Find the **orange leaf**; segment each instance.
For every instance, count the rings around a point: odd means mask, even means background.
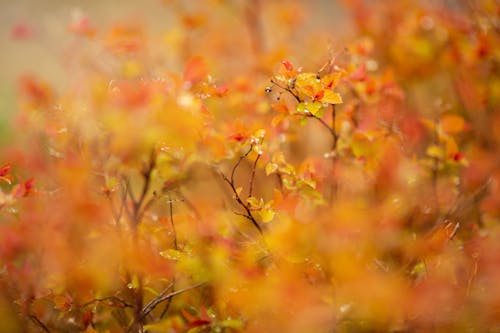
[[[355,70],[351,73],[350,78],[355,81],[362,81],[366,80],[366,64],[364,63],[359,66],[358,66],[356,70]]]
[[[195,84],[203,80],[207,76],[208,70],[208,66],[206,62],[203,58],[199,56],[195,56],[188,61],[185,68],[184,75],[184,81],[189,82],[192,84]]]
[[[325,94],[325,91],[324,90],[320,90],[315,94],[314,99],[314,101],[319,100],[321,100]]]
[[[287,60],[283,60],[282,63],[286,70],[288,71],[292,71],[293,69],[293,65]]]
[[[0,177],[4,177],[5,176],[9,173],[11,168],[11,164],[9,163],[4,164],[1,168],[0,166]]]
[[[464,131],[466,127],[466,124],[464,119],[460,116],[452,114],[447,114],[442,117],[441,120],[440,124],[443,131],[449,134],[456,134]]]

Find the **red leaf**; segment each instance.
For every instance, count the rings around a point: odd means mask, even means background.
[[[85,328],[92,324],[93,318],[93,312],[90,310],[88,310],[84,312],[82,316],[82,322]]]
[[[325,91],[323,90],[321,90],[317,92],[314,97],[314,101],[320,100],[324,97]]]
[[[11,32],[11,37],[17,40],[23,40],[28,39],[34,36],[34,32],[32,27],[25,23],[21,22],[16,24],[12,27]]]
[[[452,155],[453,160],[458,162],[459,161],[463,159],[465,157],[463,153],[458,152]]]
[[[206,320],[198,319],[196,319],[188,324],[187,327],[189,329],[196,327],[205,326],[203,325],[208,325],[212,322]]]
[[[31,178],[24,182],[23,186],[25,191],[24,196],[27,196],[33,194],[34,190],[34,178]]]
[[[227,86],[227,85],[224,84],[215,88],[215,93],[218,97],[222,97],[228,93],[229,89]]]
[[[292,71],[293,69],[293,65],[287,60],[283,60],[282,63],[286,70],[288,71]]]
[[[4,177],[5,176],[9,173],[11,168],[11,164],[9,163],[4,164],[1,168],[0,166],[0,177]]]
[[[35,77],[31,76],[23,76],[20,81],[20,89],[23,95],[30,99],[34,103],[41,106],[47,106],[51,103],[52,99],[52,92],[50,88],[46,83]]]
[[[71,23],[70,28],[71,31],[76,34],[82,35],[88,37],[92,37],[95,33],[95,28],[91,25],[90,20],[87,16],[81,16],[83,17],[78,17]]]
[[[355,81],[362,81],[366,80],[366,65],[367,64],[363,63],[355,70],[351,73],[350,78]]]
[[[204,305],[202,305],[200,309],[200,318],[203,320],[210,322],[211,320],[210,316],[209,316],[207,311]]]
[[[234,133],[229,136],[229,139],[236,141],[241,142],[247,139],[249,137],[242,133]]]

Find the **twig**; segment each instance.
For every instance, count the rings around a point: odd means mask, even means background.
[[[173,235],[174,242],[174,246],[175,250],[178,250],[177,236],[173,218],[173,203],[169,192],[168,196],[169,202],[169,207],[170,219]]]
[[[252,214],[249,207],[243,202],[236,189],[233,182],[226,177],[222,172],[221,174],[224,180],[228,183],[232,190],[239,205],[243,207],[243,208],[246,212],[246,215],[242,215],[252,222],[253,225],[258,229],[259,233],[263,234],[262,228],[260,226]]]
[[[154,310],[154,308],[164,301],[165,301],[175,296],[188,291],[199,287],[207,283],[208,282],[202,282],[196,284],[170,293],[166,295],[160,295],[149,302],[144,308],[141,313],[141,320],[145,317],[152,311]]]
[[[194,214],[198,220],[201,220],[202,218],[201,214],[199,212],[195,206],[193,204],[184,194],[181,190],[181,189],[176,190],[177,194],[180,198],[185,204]]]
[[[120,298],[116,296],[110,296],[102,298],[97,298],[87,302],[82,305],[81,304],[81,308],[84,308],[94,303],[99,302],[113,301],[119,303],[124,307],[132,307],[134,306],[130,304]]]
[[[261,154],[258,154],[253,164],[252,171],[249,183],[249,190],[248,197],[251,197],[252,195],[254,183],[256,169],[257,163],[261,156]]]
[[[270,82],[282,89],[288,92],[295,98],[298,103],[301,103],[302,101],[296,92],[292,90],[292,88],[288,86],[283,86],[278,83],[273,79],[271,79]]]
[[[30,313],[29,318],[45,332],[50,333],[50,331],[46,325],[42,322],[41,321],[38,317]]]

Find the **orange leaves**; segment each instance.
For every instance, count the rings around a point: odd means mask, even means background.
[[[416,11],[414,3],[351,1],[368,35],[356,41],[345,52],[333,44],[324,67],[314,68],[326,52],[322,41],[326,32],[342,30],[333,19],[333,31],[311,16],[307,26],[279,28],[286,5],[279,3],[207,0],[194,2],[168,1],[169,21],[160,36],[131,21],[114,25],[99,38],[77,39],[76,70],[57,94],[48,84],[33,76],[20,80],[20,95],[34,117],[28,129],[15,132],[20,158],[6,157],[21,175],[33,170],[37,180],[13,178],[11,164],[0,166],[0,253],[7,269],[8,298],[37,297],[39,319],[53,331],[99,330],[127,331],[134,322],[150,332],[190,331],[393,331],[464,330],[457,318],[482,318],[476,314],[496,304],[493,298],[498,270],[494,264],[495,225],[499,214],[497,107],[500,91],[495,64],[498,42],[489,22],[477,13],[479,25],[468,22],[466,34],[450,22],[444,22],[430,7]],[[88,17],[76,14],[69,27],[72,33],[86,37],[96,36],[96,29]],[[255,23],[245,33],[239,20],[242,5]],[[184,293],[183,286],[206,280],[206,289]],[[479,331],[492,326],[487,319],[476,327],[471,319],[469,329]],[[82,300],[107,299],[79,309]],[[18,38],[29,38],[29,31],[20,26]],[[488,264],[480,262],[479,250],[487,254]],[[20,266],[31,274],[10,274]],[[143,310],[158,301],[157,307],[146,315]],[[466,13],[457,8],[456,15],[467,21]],[[469,251],[471,239],[482,244]],[[27,170],[19,170],[18,160],[24,160]],[[44,289],[58,290],[45,299]],[[293,44],[306,35],[306,45]],[[167,34],[168,46],[157,41]],[[265,82],[272,67],[277,73]],[[432,303],[433,294],[444,311]],[[302,59],[302,64],[280,59]],[[388,31],[396,37],[388,42]],[[254,45],[258,54],[248,52]]]
[[[342,103],[342,99],[340,95],[332,91],[331,89],[335,88],[338,83],[341,75],[338,71],[327,75],[319,79],[318,74],[312,73],[302,73],[297,75],[295,85],[299,93],[318,101],[331,104],[338,104]]]
[[[112,86],[111,96],[113,101],[116,105],[121,107],[133,109],[138,108],[144,106],[149,102],[151,94],[151,90],[150,85],[146,82],[140,82],[124,80],[113,82],[113,88]]]
[[[366,65],[367,64],[363,63],[357,67],[349,76],[351,80],[358,81],[365,81],[367,77],[366,70]]]
[[[23,97],[24,97],[35,107],[47,107],[53,103],[53,93],[51,87],[45,82],[34,76],[29,75],[21,78],[20,83],[20,91]]]
[[[143,50],[145,46],[145,37],[142,28],[138,25],[131,23],[115,24],[108,32],[106,38],[106,43],[109,48],[113,53],[120,54],[135,53]],[[86,34],[87,30],[91,28],[86,27],[87,24],[82,24],[80,21],[80,31],[83,27]]]
[[[184,81],[190,83],[191,85],[195,85],[205,79],[206,79],[208,72],[208,65],[206,61],[203,57],[199,56],[195,56],[188,61],[185,67],[184,72]]]
[[[5,182],[9,184],[13,181],[13,176],[9,174],[11,167],[10,163],[6,163],[8,164],[4,164],[1,168],[0,166],[0,182]]]

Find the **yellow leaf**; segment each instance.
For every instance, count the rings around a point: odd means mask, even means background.
[[[270,174],[275,172],[278,168],[278,165],[274,163],[268,163],[265,168],[266,174],[266,175],[270,175]]]
[[[321,80],[322,85],[326,88],[332,88],[336,87],[341,77],[341,73],[339,72],[334,72],[323,77]]]
[[[254,197],[250,197],[247,199],[247,203],[252,207],[250,208],[259,208],[261,207],[260,203],[258,199]]]
[[[259,130],[255,131],[254,136],[255,137],[259,138],[263,138],[265,136],[266,130],[264,129],[257,129]]]
[[[426,153],[427,155],[431,157],[438,158],[442,158],[444,154],[442,148],[436,145],[431,145],[427,148]]]
[[[330,90],[325,90],[324,95],[321,99],[321,102],[332,104],[339,104],[343,103],[341,95]]]
[[[369,154],[371,145],[369,140],[365,134],[359,132],[355,132],[353,136],[351,146],[351,148],[355,157],[359,157],[366,156]]]
[[[259,214],[262,220],[262,222],[266,223],[271,221],[274,218],[275,214],[274,210],[270,209],[271,208],[267,208],[265,209],[261,209],[263,210],[259,211]]]
[[[180,259],[182,257],[182,253],[180,251],[173,249],[169,249],[165,251],[161,251],[160,254],[163,257],[167,259],[176,261]]]
[[[241,193],[243,188],[241,187],[239,187],[236,189],[236,193],[239,197]]]

